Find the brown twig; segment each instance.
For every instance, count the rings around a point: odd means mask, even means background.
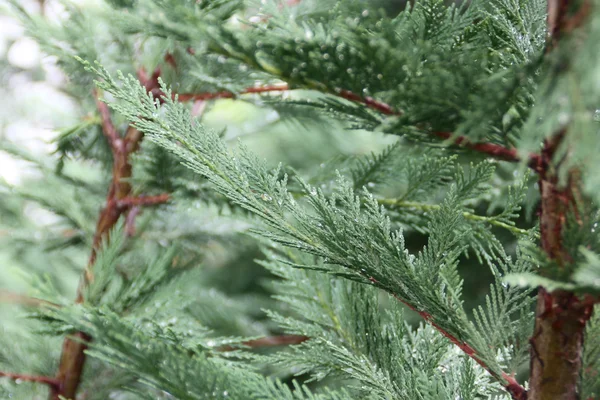
[[[208,92],[195,94],[191,93],[184,93],[176,95],[179,101],[184,102],[190,101],[207,100],[227,98],[228,99],[235,98],[239,95],[248,94],[258,94],[262,93],[286,91],[290,90],[288,85],[270,85],[258,87],[250,87],[236,94],[236,93],[228,91],[212,92]]]
[[[362,103],[373,109],[381,112],[386,115],[399,115],[402,114],[396,111],[389,105],[374,99],[368,96],[366,97],[359,96],[359,95],[347,90],[340,89],[337,92],[342,98],[356,102]]]
[[[252,340],[242,342],[241,344],[246,347],[249,347],[255,349],[257,348],[272,347],[300,344],[310,339],[309,337],[301,335],[282,335],[278,336],[270,336]],[[237,347],[227,345],[219,347],[218,350],[223,352],[236,350]]]
[[[445,140],[452,139],[454,145],[465,147],[477,152],[481,153],[500,160],[512,162],[520,162],[521,160],[515,148],[508,148],[497,144],[487,143],[473,143],[463,136],[454,137],[451,132],[432,132],[433,135]],[[178,100],[184,102],[198,100],[209,100],[223,98],[234,98],[238,95],[245,94],[255,94],[291,90],[288,85],[283,84],[281,85],[270,85],[259,87],[254,87],[246,89],[237,94],[229,91],[212,92],[200,93],[196,94],[186,93],[174,95]],[[397,111],[390,105],[368,96],[364,97],[347,90],[341,89],[335,91],[335,94],[345,99],[362,104],[385,115],[401,115],[401,112]],[[539,155],[535,154],[530,154],[528,160],[528,164],[532,169],[539,164]]]
[[[126,217],[125,224],[125,230],[126,234],[129,238],[134,236],[136,231],[135,224],[135,220],[141,209],[137,206],[133,206],[129,211]]]
[[[547,51],[551,51],[556,45],[561,36],[568,33],[581,26],[586,21],[592,10],[592,0],[582,0],[574,13],[569,13],[569,8],[573,2],[572,0],[548,0],[547,22],[549,39],[547,49]]]
[[[0,302],[5,303],[12,303],[30,307],[38,307],[47,306],[57,308],[61,307],[59,304],[53,303],[45,300],[23,295],[3,290],[0,290]]]
[[[514,374],[510,375],[503,373],[503,378],[508,383],[504,386],[514,400],[527,400],[528,394],[524,387],[519,384],[514,377]]]
[[[167,195],[131,197],[131,186],[128,181],[132,173],[132,166],[130,160],[130,155],[136,152],[143,137],[142,133],[133,127],[129,127],[121,139],[110,118],[110,113],[106,104],[99,100],[95,91],[97,109],[101,116],[103,133],[111,148],[113,157],[112,178],[104,207],[101,211],[98,219],[89,260],[77,292],[76,303],[83,303],[85,289],[94,278],[93,271],[98,249],[103,241],[109,240],[109,233],[123,214],[129,216],[131,209],[143,205],[158,204],[168,200]],[[58,383],[57,390],[50,393],[49,400],[58,400],[62,397],[69,399],[75,399],[85,363],[87,343],[93,339],[83,332],[79,332],[71,337],[67,337],[64,342],[56,379]],[[161,71],[157,69],[149,78],[143,70],[138,71],[138,75],[143,85],[151,92],[158,90],[158,77]],[[137,212],[133,211],[128,221],[129,226],[133,226],[133,220]]]
[[[121,199],[117,202],[117,206],[123,208],[133,207],[138,206],[147,206],[163,204],[169,201],[170,195],[166,193],[158,195],[150,196],[146,196],[142,195],[138,196],[129,196]]]
[[[93,94],[95,98],[97,108],[100,114],[101,120],[102,131],[107,140],[108,143],[114,153],[118,152],[121,140],[116,129],[113,124],[110,116],[110,112],[108,107],[106,103],[101,100],[98,95],[97,90],[94,89]]]
[[[488,155],[496,159],[512,162],[518,162],[521,160],[515,148],[508,148],[500,145],[489,143],[473,143],[463,136],[459,136],[454,139],[453,143],[458,146],[463,146],[480,153]],[[534,170],[539,163],[540,155],[535,154],[530,154],[528,158],[528,166]],[[449,132],[434,132],[433,134],[438,137],[447,140],[452,138],[453,134]]]
[[[13,380],[17,381],[17,380],[29,382],[33,382],[45,384],[49,386],[52,392],[57,392],[59,385],[59,381],[54,377],[30,375],[5,372],[0,371],[0,377],[6,377]]]
[[[479,356],[473,347],[469,344],[460,340],[449,332],[444,329],[434,321],[433,316],[427,312],[417,310],[415,306],[394,295],[395,298],[409,308],[417,313],[428,323],[449,340],[468,356],[480,365],[485,370],[498,380],[506,382],[505,387],[510,394],[512,395],[514,400],[526,400],[526,391],[516,380],[505,373],[499,375],[493,372],[489,367]],[[385,290],[380,284],[378,280],[369,276],[369,280],[375,285],[380,287]],[[523,393],[525,393],[525,397],[523,397]]]
[[[521,160],[515,148],[509,148],[501,145],[489,143],[474,143],[464,136],[455,136],[450,132],[437,131],[431,133],[435,136],[445,140],[452,139],[454,145],[465,147],[477,152],[481,153],[500,160],[512,162],[520,162]],[[202,101],[225,98],[235,98],[239,95],[248,94],[255,94],[287,91],[292,90],[287,83],[276,85],[268,85],[248,88],[237,93],[227,91],[196,93],[187,93],[173,94],[172,98],[182,102],[193,101]],[[402,115],[402,113],[390,105],[369,96],[362,96],[345,89],[339,88],[329,93],[351,101],[362,104],[385,115]],[[164,93],[158,89],[158,75],[156,73],[149,80],[142,70],[143,75],[139,75],[141,80],[146,79],[154,86],[155,90],[150,90],[159,101],[163,101]],[[527,160],[528,166],[535,169],[539,162],[539,155],[535,154],[530,154]],[[177,68],[177,62],[171,53],[167,53],[165,57],[165,62],[173,68]],[[193,54],[193,49],[189,48],[188,53]],[[292,1],[291,4],[296,4],[300,2]],[[161,70],[157,70],[159,75]]]

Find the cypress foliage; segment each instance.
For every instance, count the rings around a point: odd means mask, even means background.
[[[464,399],[567,400],[600,398],[600,320],[594,309],[600,300],[599,184],[600,6],[593,0],[474,0],[455,6],[441,0],[418,0],[395,12],[392,2],[351,0],[114,0],[82,6],[67,3],[60,24],[29,13],[15,0],[8,5],[46,54],[54,56],[69,79],[64,89],[78,103],[79,124],[57,129],[55,152],[42,159],[3,139],[0,150],[31,164],[39,173],[18,185],[1,184],[0,226],[3,263],[17,268],[0,270],[3,329],[0,334],[0,397],[19,399],[273,399]],[[31,209],[51,214],[50,222],[39,223]]]

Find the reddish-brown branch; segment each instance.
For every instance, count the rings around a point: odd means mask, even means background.
[[[17,381],[18,380],[22,381],[40,383],[45,384],[49,386],[52,392],[54,392],[58,389],[59,385],[59,381],[54,377],[30,375],[5,372],[0,371],[0,377],[6,377],[13,380]]]
[[[150,196],[142,196],[144,195],[136,196],[129,196],[121,199],[117,202],[117,206],[123,208],[138,206],[147,206],[163,204],[169,201],[170,195],[166,193],[158,195]]]
[[[241,342],[242,345],[253,349],[267,347],[273,347],[291,345],[295,345],[300,344],[310,339],[309,337],[301,335],[281,335],[279,336],[272,336]],[[237,349],[238,347],[226,345],[218,348],[219,351],[232,351]]]
[[[129,238],[134,236],[136,231],[135,226],[135,219],[139,213],[140,211],[139,206],[135,206],[130,208],[127,214],[125,222],[125,230],[126,234]]]
[[[394,295],[397,300],[401,302],[409,308],[417,313],[427,322],[448,339],[468,356],[476,362],[485,370],[497,379],[506,381],[505,387],[510,394],[512,395],[514,400],[527,400],[526,391],[515,379],[504,373],[500,376],[492,371],[485,363],[484,361],[480,359],[475,350],[472,346],[465,342],[460,340],[437,324],[433,319],[432,315],[424,311],[420,311],[415,308],[415,306]],[[374,277],[369,277],[369,280],[375,285],[380,286],[378,281]]]
[[[592,10],[592,0],[585,0],[581,1],[578,9],[573,13],[569,14],[569,8],[573,2],[572,0],[548,0],[548,5],[547,22],[549,38],[549,46],[547,46],[547,51],[551,51],[556,45],[561,36],[574,30],[582,25],[588,18]]]
[[[515,148],[508,148],[497,144],[487,143],[473,143],[463,136],[454,137],[453,144],[458,146],[462,146],[500,160],[512,162],[522,161]],[[401,112],[395,110],[392,106],[368,96],[364,97],[352,92],[348,90],[341,89],[334,92],[338,96],[351,101],[363,104],[372,109],[380,112],[386,115],[401,115]],[[184,93],[176,95],[179,101],[185,102],[190,101],[219,99],[220,98],[235,98],[238,94],[227,91],[222,91],[218,92],[210,92],[193,94],[191,93]],[[243,90],[239,94],[265,93],[291,90],[288,85],[270,85],[259,87],[254,87]],[[528,159],[528,165],[535,169],[539,162],[539,156],[536,154],[531,154]],[[447,140],[454,136],[451,132],[432,132],[433,135],[442,139]]]
[[[508,148],[500,145],[489,143],[473,143],[463,136],[459,136],[454,139],[454,145],[463,146],[480,153],[488,155],[496,159],[513,162],[518,162],[521,160],[515,148]],[[528,160],[528,166],[535,170],[540,161],[540,156],[536,154],[530,154]],[[449,132],[434,132],[433,134],[438,137],[446,140],[452,138],[453,134]]]
[[[458,146],[462,146],[472,150],[492,157],[504,161],[517,162],[521,161],[515,148],[508,148],[497,144],[487,143],[473,143],[463,136],[453,137],[452,132],[436,131],[431,134],[445,140],[453,138],[453,143]],[[392,106],[367,96],[363,97],[347,90],[338,90],[339,96],[352,101],[362,103],[368,107],[378,111],[386,115],[401,115],[401,112],[395,110]],[[528,165],[533,168],[538,162],[538,154],[530,154],[528,161]]]
[[[113,124],[110,116],[110,112],[107,104],[100,100],[96,89],[93,92],[95,99],[97,108],[100,114],[101,120],[102,131],[106,138],[113,152],[118,151],[117,147],[119,146],[120,139],[117,131]]]
[[[512,162],[520,162],[521,160],[515,148],[508,148],[497,144],[487,143],[473,143],[463,136],[453,137],[453,133],[447,132],[439,131],[431,133],[435,136],[445,140],[453,138],[453,144],[464,147],[500,160]],[[268,85],[248,88],[237,93],[227,91],[196,93],[187,93],[173,94],[173,99],[177,98],[180,102],[195,101],[202,101],[225,98],[236,98],[238,95],[288,91],[292,89],[286,84]],[[339,88],[333,91],[333,94],[345,99],[362,104],[385,115],[401,115],[402,113],[394,108],[390,105],[369,96],[362,96],[348,90]],[[151,90],[147,85],[148,90],[154,94],[155,98],[161,100],[164,94],[158,87],[157,81],[160,71],[158,68],[153,76],[148,78],[145,72],[141,70],[140,80],[147,80],[153,88]],[[534,169],[539,165],[539,156],[536,154],[530,154],[528,158],[528,166]],[[175,68],[177,64],[172,54],[168,53],[165,57],[165,62]],[[193,49],[187,49],[191,51],[193,55]]]
[[[396,111],[389,105],[382,102],[376,100],[371,97],[363,97],[350,91],[346,90],[339,90],[338,92],[339,96],[345,99],[350,100],[356,102],[362,103],[375,110],[379,111],[384,114],[389,115],[399,115],[400,113]]]
[[[529,400],[543,400],[549,398],[560,400],[574,400],[579,398],[579,384],[585,327],[592,313],[595,301],[592,296],[578,297],[573,293],[562,290],[548,292],[543,288],[539,288],[534,333],[530,340],[531,347],[530,366],[530,383]],[[564,246],[563,237],[567,224],[569,212],[576,216],[573,222],[583,226],[582,219],[586,213],[578,209],[585,204],[581,192],[580,174],[575,168],[567,171],[567,183],[560,186],[558,171],[562,165],[553,159],[567,132],[563,129],[545,142],[541,155],[539,181],[541,201],[540,208],[540,224],[541,244],[545,253],[563,270],[573,270],[573,257]]]
[[[268,347],[280,346],[289,345],[296,345],[304,342],[310,339],[309,337],[301,335],[282,335],[280,336],[272,336],[243,342],[243,345],[253,348]]]
[[[108,108],[104,103],[97,99],[97,106],[101,115],[103,132],[111,147],[113,157],[112,180],[107,194],[105,206],[101,211],[96,226],[90,257],[79,286],[76,299],[77,303],[83,303],[85,289],[94,278],[93,270],[98,250],[103,241],[109,240],[109,233],[123,214],[128,214],[131,208],[151,204],[158,204],[167,200],[164,195],[132,197],[129,179],[132,173],[132,166],[130,162],[130,155],[138,149],[143,136],[141,132],[132,127],[128,128],[123,138],[119,136],[111,120]],[[85,356],[86,344],[93,339],[83,332],[78,332],[72,337],[66,338],[64,342],[58,371],[56,379],[58,383],[56,391],[51,392],[49,400],[58,400],[62,397],[69,399],[75,399],[85,363]],[[159,90],[158,81],[160,70],[157,69],[149,78],[143,70],[137,71],[140,80],[150,93]],[[134,212],[128,220],[129,225],[133,225]]]
[[[251,87],[243,90],[237,94],[229,91],[211,92],[200,93],[196,94],[190,93],[183,93],[177,95],[178,100],[182,102],[193,101],[201,101],[225,98],[234,98],[238,95],[249,94],[257,94],[262,93],[286,91],[290,90],[287,85],[266,85],[268,86],[255,87]]]
[[[61,307],[59,304],[53,303],[45,300],[27,296],[2,290],[0,293],[0,302],[7,303],[12,303],[19,304],[24,306],[33,307],[38,307],[47,306],[56,308]]]
[[[524,387],[519,384],[514,377],[514,375],[509,375],[504,372],[502,376],[506,382],[508,382],[505,386],[506,389],[511,395],[514,400],[527,400],[528,394]]]
[[[487,143],[474,143],[465,137],[461,136],[453,137],[452,132],[436,131],[431,134],[445,140],[453,138],[453,144],[465,147],[477,152],[481,153],[500,160],[512,162],[520,162],[521,158],[519,157],[515,148],[508,148],[497,144]],[[363,97],[347,90],[338,90],[339,96],[352,101],[362,103],[368,107],[378,111],[386,115],[401,115],[401,112],[394,110],[392,106],[367,96]],[[533,168],[537,165],[539,156],[536,154],[531,154],[528,159],[528,165]]]

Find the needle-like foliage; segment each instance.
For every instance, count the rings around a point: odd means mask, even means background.
[[[25,324],[11,306],[1,308],[0,396],[56,400],[145,399],[326,400],[374,399],[544,399],[558,390],[564,399],[599,397],[599,322],[593,311],[600,298],[600,242],[598,238],[597,127],[600,10],[588,1],[574,1],[566,9],[553,0],[413,1],[397,9],[390,0],[113,0],[81,6],[66,3],[59,24],[9,0],[15,16],[69,77],[61,89],[77,103],[73,119],[57,129],[53,154],[41,157],[3,138],[0,150],[30,166],[36,172],[17,183],[0,182],[0,264],[0,302],[31,308]]]

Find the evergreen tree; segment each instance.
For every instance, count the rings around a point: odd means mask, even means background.
[[[53,56],[70,80],[63,90],[79,104],[79,123],[58,131],[55,153],[42,159],[3,139],[0,149],[35,166],[39,174],[18,185],[2,184],[0,205],[3,266],[1,276],[2,326],[0,358],[1,398],[98,399],[464,399],[600,399],[600,318],[592,312],[600,300],[599,184],[598,100],[600,93],[600,4],[594,0],[474,0],[455,6],[441,0],[417,0],[396,12],[392,2],[351,0],[115,0],[83,6],[67,3],[60,24],[29,13],[15,0],[9,6],[46,53]],[[40,223],[31,211],[51,213],[50,222]]]

